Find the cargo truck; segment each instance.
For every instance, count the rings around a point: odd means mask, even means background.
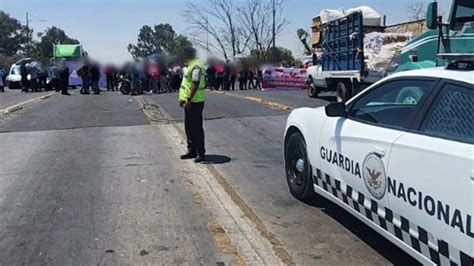
[[[69,86],[73,88],[77,87],[82,85],[82,79],[77,75],[76,70],[82,63],[85,53],[83,50],[82,45],[78,44],[58,44],[53,46],[53,62],[57,63],[62,60],[65,60],[65,62],[70,71],[69,82]]]
[[[308,68],[308,95],[316,98],[321,91],[335,91],[337,101],[344,102],[368,86],[379,80],[383,77],[395,72],[446,65],[449,61],[437,59],[437,54],[442,53],[462,54],[467,53],[474,53],[474,0],[453,0],[447,23],[438,15],[436,2],[429,3],[426,21],[421,22],[422,29],[419,35],[409,40],[389,59],[383,58],[389,67],[372,69],[368,67],[367,55],[369,52],[364,49],[364,36],[373,32],[378,32],[389,35],[390,29],[407,25],[418,25],[419,21],[390,26],[370,27],[364,25],[363,12],[353,12],[341,18],[319,25],[321,36],[315,38],[318,42],[317,46],[322,50],[322,54],[316,65]]]

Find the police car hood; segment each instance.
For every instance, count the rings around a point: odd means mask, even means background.
[[[297,127],[304,134],[305,129],[310,125],[314,126],[317,124],[322,126],[327,117],[325,113],[325,108],[323,107],[312,108],[308,107],[301,107],[303,108],[298,108],[292,111],[289,116],[287,120],[286,131],[289,127],[293,126]]]

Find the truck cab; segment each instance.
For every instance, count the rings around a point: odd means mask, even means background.
[[[437,59],[437,54],[442,53],[463,54],[474,53],[474,1],[470,0],[453,0],[447,23],[443,22],[441,17],[438,14],[438,6],[437,2],[430,3],[427,10],[426,25],[429,30],[418,36],[412,40],[402,49],[400,63],[397,72],[416,69],[447,65],[449,61]]]

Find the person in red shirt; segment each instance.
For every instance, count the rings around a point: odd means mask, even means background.
[[[215,89],[218,90],[220,89],[218,88],[223,88],[224,74],[224,66],[221,64],[219,63],[215,65],[216,77],[216,84]]]
[[[156,93],[161,92],[161,77],[160,68],[158,63],[151,63],[149,66],[149,73],[151,81],[151,88],[150,93]]]

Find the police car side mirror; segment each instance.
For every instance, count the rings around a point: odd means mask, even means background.
[[[347,115],[346,107],[345,103],[337,102],[335,103],[331,103],[325,107],[325,111],[327,116],[330,117],[346,117]]]

